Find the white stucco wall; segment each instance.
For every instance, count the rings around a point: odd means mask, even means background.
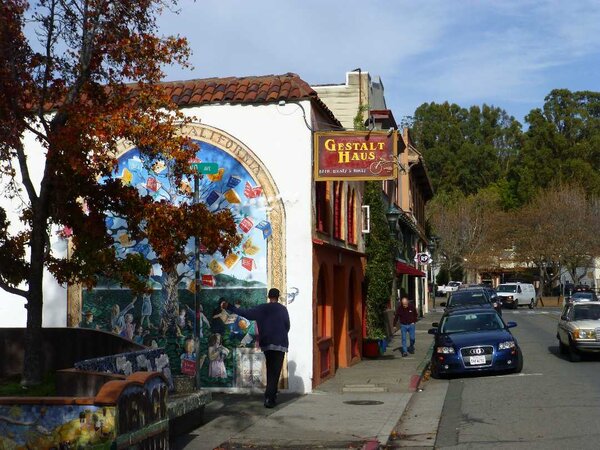
[[[312,135],[304,121],[299,104],[290,103],[283,106],[275,105],[210,105],[186,109],[185,113],[198,119],[203,124],[218,128],[244,143],[267,167],[281,195],[285,210],[286,259],[287,267],[287,289],[297,288],[300,294],[288,306],[291,321],[290,346],[288,357],[289,390],[296,392],[310,392],[312,385],[312,245],[311,210]],[[66,288],[60,285],[47,273],[44,282],[44,327],[66,326],[67,314],[67,301]],[[26,326],[26,312],[24,299],[1,291],[0,296],[0,327]],[[39,187],[43,170],[43,160],[41,147],[30,134],[25,139],[31,163],[31,174],[35,185]],[[66,244],[53,234],[53,249],[63,255],[66,251]],[[0,204],[17,213],[16,203],[0,198]],[[302,104],[309,119],[311,115],[311,103],[305,100]]]
[[[186,114],[198,118],[202,124],[221,129],[244,143],[267,167],[282,197],[285,209],[286,231],[287,289],[294,287],[300,291],[293,303],[288,305],[291,324],[288,360],[289,378],[289,390],[296,392],[310,392],[312,385],[313,344],[312,333],[312,246],[311,207],[312,133],[306,126],[302,117],[302,111],[297,104],[290,103],[283,106],[273,105],[250,106],[246,105],[209,105],[185,110]],[[310,102],[306,101],[301,103],[310,119]]]

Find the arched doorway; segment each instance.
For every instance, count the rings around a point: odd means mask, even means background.
[[[156,344],[167,349],[172,371],[176,374],[184,370],[183,355],[188,353],[189,341],[199,337],[198,367],[201,385],[208,387],[254,387],[261,383],[260,364],[256,364],[256,354],[253,343],[257,334],[253,324],[239,317],[219,316],[219,304],[222,297],[233,303],[239,302],[246,308],[265,301],[268,287],[275,286],[285,293],[285,256],[284,209],[279,192],[267,169],[251,150],[238,140],[221,130],[193,123],[181,130],[198,144],[197,158],[205,162],[215,162],[219,172],[201,177],[199,185],[200,200],[213,212],[227,209],[232,213],[243,241],[230,255],[207,254],[201,250],[199,260],[202,288],[199,292],[199,309],[195,309],[194,244],[192,239],[185,248],[190,257],[189,263],[178,266],[177,326],[173,337],[163,329],[165,310],[165,276],[157,262],[152,265],[152,276],[148,281],[153,290],[152,294],[133,298],[129,291],[110,285],[110,280],[91,291],[73,295],[70,307],[95,311],[94,315],[107,331],[115,331],[113,316],[123,317],[122,322],[131,323],[143,344]],[[148,168],[143,162],[139,150],[124,142],[117,157],[119,165],[114,177],[137,188],[141,194],[177,204],[186,200],[172,187],[168,160]],[[145,241],[136,242],[128,235],[125,224],[117,217],[111,217],[107,225],[112,230],[116,250],[124,256],[133,252],[141,254],[153,263],[153,249]],[[245,376],[242,368],[249,365],[258,368]],[[226,355],[219,361],[211,358],[211,354]],[[189,189],[194,188],[191,178],[184,181]]]

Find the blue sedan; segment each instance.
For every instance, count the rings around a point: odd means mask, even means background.
[[[475,373],[487,371],[504,371],[521,372],[523,365],[523,356],[516,340],[509,330],[517,325],[514,321],[505,323],[495,311],[488,308],[456,308],[448,311],[443,315],[439,324],[435,323],[429,333],[434,335],[434,347],[431,362],[431,371],[434,379],[445,375]]]

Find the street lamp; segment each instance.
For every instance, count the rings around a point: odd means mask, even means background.
[[[392,205],[386,214],[392,237],[396,237],[397,233],[397,227],[398,221],[402,213],[396,206]]]

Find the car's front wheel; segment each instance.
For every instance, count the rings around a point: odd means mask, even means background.
[[[563,344],[562,341],[559,340],[559,350],[560,354],[561,354],[565,355],[569,353],[569,349],[567,345]]]
[[[441,379],[442,377],[438,367],[436,364],[431,364],[430,369],[431,373],[431,377],[434,379]]]
[[[523,355],[521,349],[519,349],[517,355],[518,359],[517,366],[514,371],[514,373],[521,373],[523,368],[524,361],[523,359]]]
[[[581,360],[581,353],[577,351],[572,343],[571,342],[568,348],[569,352],[569,360],[572,362],[580,362]]]

